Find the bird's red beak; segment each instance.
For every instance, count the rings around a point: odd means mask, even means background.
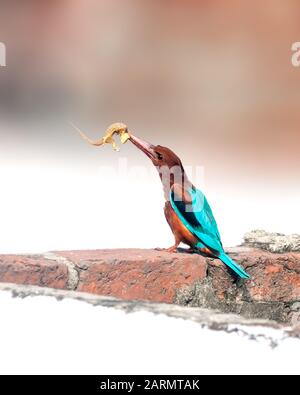
[[[155,146],[150,143],[147,142],[142,140],[139,138],[130,134],[130,136],[129,140],[142,151],[152,160],[156,160],[157,158],[157,156],[155,152]]]

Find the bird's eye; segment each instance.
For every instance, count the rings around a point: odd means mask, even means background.
[[[158,160],[163,160],[163,156],[158,152],[156,152],[156,153]]]

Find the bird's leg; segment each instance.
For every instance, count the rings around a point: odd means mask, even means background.
[[[177,251],[177,249],[181,241],[179,239],[175,238],[175,244],[172,246],[168,248],[155,248],[155,250],[159,251],[163,251],[172,253],[176,253]]]
[[[176,244],[175,245],[170,247],[166,249],[166,252],[172,253],[176,253],[177,251],[177,249],[179,245],[179,244],[180,243]]]
[[[156,251],[162,251],[166,252],[175,253],[177,252],[177,250],[179,243],[177,246],[175,243],[175,245],[168,248],[155,248]]]

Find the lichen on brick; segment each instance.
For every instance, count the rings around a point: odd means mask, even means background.
[[[287,235],[280,233],[273,233],[267,232],[263,230],[254,230],[249,232],[244,235],[244,245],[262,249],[275,253],[292,252],[300,252],[300,235],[296,234]]]

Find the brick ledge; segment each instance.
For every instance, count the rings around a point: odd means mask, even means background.
[[[100,295],[112,296],[125,300],[138,300],[170,303],[218,309],[224,312],[232,312],[251,317],[273,319],[284,322],[288,322],[300,320],[300,252],[279,254],[248,247],[236,247],[228,250],[233,259],[246,269],[252,277],[250,281],[236,281],[229,273],[221,262],[197,254],[181,253],[173,254],[154,250],[132,249],[99,250],[89,251],[60,251],[34,255],[0,255],[0,282],[31,285],[84,292]]]

